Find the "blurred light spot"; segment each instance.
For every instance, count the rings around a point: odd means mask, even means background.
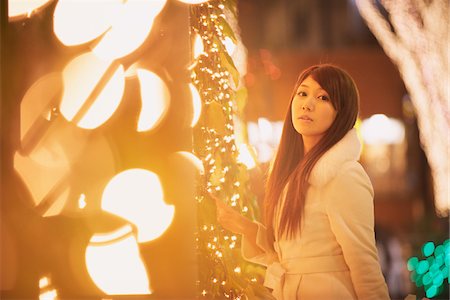
[[[83,1],[63,0],[59,0],[54,10],[53,25],[54,32],[57,38],[66,46],[70,46],[82,44],[90,41],[98,37],[111,28],[111,25],[121,12],[123,5],[122,0]]]
[[[411,257],[407,262],[407,267],[409,271],[411,271],[415,270],[417,266],[419,261],[417,257]]]
[[[138,232],[138,242],[146,242],[155,239],[162,235],[172,222],[174,214],[174,205],[168,205],[164,202],[162,188],[158,176],[150,171],[142,169],[129,169],[118,174],[108,183],[103,193],[101,205],[102,209],[125,219],[136,225]]]
[[[60,106],[61,113],[67,120],[72,121],[84,106],[88,105],[87,111],[82,113],[78,126],[87,129],[92,129],[97,127],[107,121],[117,108],[122,98],[125,83],[123,66],[119,65],[112,75],[106,74],[111,77],[107,79],[107,82],[95,99],[91,99],[93,103],[86,103],[92,93],[96,88],[110,66],[110,63],[99,59],[92,53],[88,52],[73,59],[65,68],[63,72],[64,91]]]
[[[140,86],[142,105],[138,120],[137,129],[140,132],[149,130],[155,127],[160,123],[167,113],[170,101],[170,93],[163,80],[158,76],[156,74],[144,69],[138,69],[137,72],[139,80]]]
[[[427,270],[428,272],[429,266],[429,265],[428,261],[424,260],[420,261],[416,269],[418,275],[419,274],[424,274]]]
[[[362,137],[365,143],[370,144],[399,144],[403,142],[405,134],[404,126],[401,121],[392,118],[388,118],[386,115],[380,114],[375,114],[369,118],[362,121],[361,127],[361,131]]]
[[[249,142],[256,150],[257,156],[258,161],[262,163],[268,162],[272,159],[280,140],[283,126],[283,121],[277,121],[273,122],[265,118],[259,118],[257,122],[248,122],[247,127],[248,136]]]
[[[49,3],[50,3],[50,0],[8,0],[8,17],[10,21],[18,20],[23,18],[30,17],[32,13],[36,11],[40,8]]]
[[[258,120],[259,132],[260,140],[264,142],[268,142],[272,137],[273,132],[273,128],[271,122],[265,118],[259,118]]]
[[[240,144],[238,148],[239,149],[239,153],[237,159],[237,161],[243,164],[248,168],[246,169],[251,169],[255,167],[256,165],[255,159],[254,158],[250,151],[249,146],[246,144]]]
[[[426,289],[426,297],[428,298],[432,298],[437,295],[438,291],[438,287],[434,285],[432,285]]]
[[[191,124],[191,127],[194,127],[197,123],[200,117],[202,109],[202,102],[199,94],[197,89],[196,88],[193,84],[189,84],[190,91],[191,91],[193,107],[193,116]]]
[[[236,45],[231,38],[227,37],[226,36],[223,42],[225,46],[226,50],[231,57],[233,55],[235,50],[236,50]]]
[[[58,299],[57,291],[54,289],[47,291],[40,294],[39,296],[39,300],[54,300]]]
[[[137,49],[145,41],[151,30],[155,18],[160,12],[166,3],[166,0],[127,0],[121,7],[121,11],[114,20],[111,27],[93,50],[98,56],[104,59],[113,60],[128,55]]]
[[[433,254],[434,250],[435,250],[435,246],[433,242],[426,242],[422,247],[422,252],[425,257],[427,257]]]
[[[195,59],[201,55],[204,51],[204,47],[202,39],[200,35],[198,34],[195,35],[194,44],[194,50],[193,48],[194,55],[194,59]]]
[[[43,276],[45,277],[40,278],[39,283],[39,288],[43,288],[48,286],[50,283],[48,277]]]
[[[96,286],[108,295],[122,295],[151,294],[151,290],[149,284],[149,280],[144,263],[141,258],[137,242],[130,225],[127,225],[110,234],[95,235],[91,238],[90,242],[86,249],[85,259],[88,272]]]
[[[86,202],[86,198],[85,194],[81,193],[83,194],[80,194],[80,196],[78,200],[78,206],[80,209],[84,209],[85,208],[87,204]]]

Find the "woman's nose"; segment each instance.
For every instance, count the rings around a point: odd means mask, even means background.
[[[313,110],[313,104],[311,100],[310,99],[306,99],[303,103],[302,106],[302,110],[311,111]]]

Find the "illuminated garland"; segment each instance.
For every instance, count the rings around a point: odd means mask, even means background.
[[[425,258],[421,260],[416,256],[409,258],[407,265],[408,270],[411,271],[411,281],[419,288],[423,288],[427,298],[433,298],[441,294],[442,294],[446,280],[448,285],[449,281],[450,255],[450,240],[448,239],[444,241],[442,245],[435,246],[434,242],[427,242],[422,247],[422,253]]]
[[[233,117],[236,112],[236,87],[239,86],[240,76],[224,44],[226,36],[236,43],[236,38],[225,17],[226,10],[236,16],[236,2],[224,1],[213,1],[191,7],[191,36],[200,35],[204,51],[197,57],[192,69],[192,80],[202,99],[202,114],[198,123],[194,130],[194,152],[203,162],[205,174],[200,181],[197,192],[199,229],[197,233],[197,247],[199,263],[199,275],[198,288],[200,296],[210,299],[215,298],[243,299],[257,297],[268,298],[268,291],[261,285],[263,269],[243,260],[240,251],[240,237],[221,228],[216,219],[216,206],[208,193],[212,192],[225,202],[251,219],[255,219],[256,198],[250,191],[248,185],[248,172],[245,166],[237,161],[238,152],[233,121]]]

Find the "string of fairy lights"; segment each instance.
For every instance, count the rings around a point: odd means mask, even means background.
[[[191,6],[191,35],[201,41],[202,52],[198,53],[192,66],[192,82],[197,89],[202,100],[202,114],[194,130],[194,153],[202,160],[205,170],[204,174],[199,181],[197,194],[199,230],[196,237],[199,262],[199,275],[198,286],[200,295],[207,298],[243,299],[255,294],[260,286],[263,293],[264,289],[258,282],[262,277],[262,273],[258,267],[244,261],[240,253],[240,237],[221,228],[216,219],[215,204],[209,193],[213,194],[248,217],[254,218],[253,201],[255,201],[248,189],[248,172],[245,166],[237,161],[238,155],[233,117],[236,112],[236,91],[240,78],[232,59],[225,46],[226,37],[236,43],[236,38],[226,19],[225,11],[236,13],[236,3],[232,1],[219,0]]]

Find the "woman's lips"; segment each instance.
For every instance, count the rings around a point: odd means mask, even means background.
[[[311,118],[305,115],[303,115],[298,118],[298,119],[306,121],[313,121]]]

